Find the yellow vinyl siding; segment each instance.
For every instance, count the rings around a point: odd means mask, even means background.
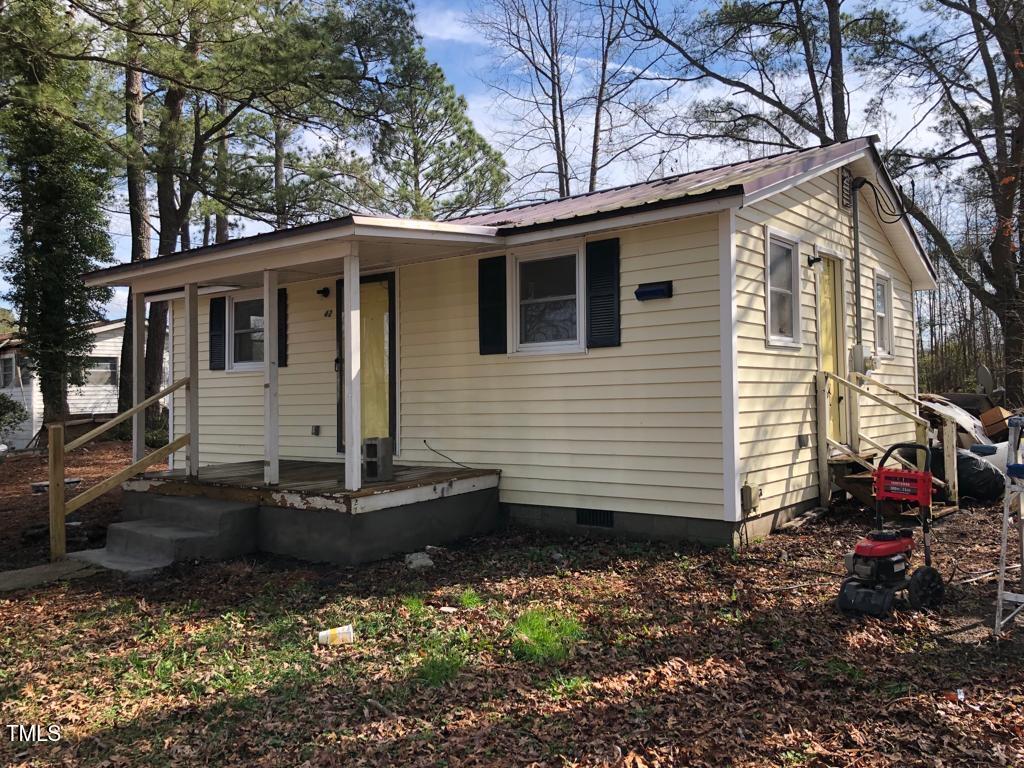
[[[759,484],[763,494],[759,512],[769,512],[803,502],[813,502],[818,496],[816,452],[817,432],[815,377],[818,365],[817,271],[807,266],[807,257],[813,254],[815,246],[842,259],[843,316],[840,337],[845,336],[845,346],[838,351],[845,366],[855,339],[855,312],[851,214],[837,205],[837,172],[830,172],[737,212],[737,378],[739,385],[740,448],[739,479]],[[909,280],[877,221],[870,190],[861,190],[862,292],[865,343],[874,345],[873,270],[880,265],[893,280],[893,311],[896,342],[893,359],[883,362],[875,377],[910,394],[915,392],[912,300]],[[801,350],[767,348],[765,341],[764,266],[764,225],[800,238],[799,262],[801,273]],[[884,444],[914,436],[908,420],[861,399],[862,432]],[[807,436],[807,447],[799,447],[800,436]]]
[[[502,469],[501,500],[508,503],[589,508],[719,519],[723,518],[719,297],[717,216],[620,232],[622,346],[566,355],[536,356],[478,355],[476,264],[474,257],[403,267],[399,283],[401,454],[403,462],[443,463],[422,441],[464,463]],[[640,304],[632,294],[640,282],[673,279],[674,297]]]
[[[338,461],[336,419],[337,375],[334,370],[335,346],[335,320],[332,312],[335,302],[333,281],[318,280],[288,285],[288,365],[280,369],[279,379],[280,405],[280,454],[282,458],[301,458]],[[200,433],[200,458],[202,464],[209,464],[261,459],[263,455],[263,371],[209,371],[208,325],[210,297],[202,296],[199,301]],[[185,353],[184,304],[180,299],[173,302],[174,376],[181,377],[186,369]],[[174,403],[174,434],[184,434],[185,428],[184,391],[178,390]],[[316,295],[315,290],[329,284],[333,292],[328,300]],[[313,425],[320,425],[321,435],[316,437],[311,434]],[[183,452],[178,452],[174,461],[183,462]]]
[[[533,356],[479,355],[477,321],[477,261],[474,256],[403,266],[398,272],[399,446],[402,463],[444,464],[446,460],[426,448],[423,442],[471,466],[501,468],[501,501],[531,505],[577,507],[719,519],[724,515],[717,215],[619,232],[621,251],[621,346],[573,354]],[[289,365],[280,371],[281,457],[336,460],[335,318],[323,316],[335,304],[314,294],[327,280],[288,285]],[[200,453],[202,464],[262,458],[262,374],[208,370],[208,296],[200,299]],[[639,282],[674,280],[674,298],[640,303],[633,296]],[[174,302],[175,372],[184,372],[183,302]],[[175,434],[182,434],[185,425],[184,396],[175,399]],[[313,423],[321,425],[320,437],[310,435]]]

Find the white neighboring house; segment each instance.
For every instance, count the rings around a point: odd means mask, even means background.
[[[71,417],[89,417],[115,414],[117,410],[119,364],[124,324],[124,319],[97,323],[91,328],[94,340],[84,386],[69,388],[68,401]],[[0,335],[0,392],[21,403],[29,413],[29,418],[4,441],[10,448],[18,449],[25,448],[43,426],[43,403],[38,377],[23,366],[20,353],[21,341],[16,334]]]

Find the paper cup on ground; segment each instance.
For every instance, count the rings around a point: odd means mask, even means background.
[[[318,643],[322,645],[336,645],[349,644],[354,642],[354,631],[352,625],[344,625],[319,632]]]

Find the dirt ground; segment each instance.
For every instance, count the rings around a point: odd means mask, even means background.
[[[48,523],[48,497],[46,493],[33,494],[29,484],[48,480],[46,454],[15,454],[0,459],[0,571],[35,565],[47,561],[49,556]],[[82,482],[77,487],[66,490],[68,499],[132,463],[130,444],[122,442],[100,442],[75,450],[66,456],[66,478],[80,478]],[[106,526],[117,518],[120,507],[120,489],[103,496],[68,517],[67,544],[68,551],[104,546]],[[154,469],[162,468],[166,465],[155,465]]]
[[[153,581],[128,582],[106,575],[0,595],[0,721],[60,726],[59,742],[13,742],[0,732],[0,766],[721,766],[979,766],[1024,764],[1024,626],[1013,627],[998,644],[990,635],[995,583],[979,573],[997,565],[998,514],[994,509],[963,510],[937,525],[937,565],[951,584],[942,610],[924,614],[902,607],[888,620],[844,617],[833,608],[843,554],[871,524],[867,513],[833,515],[793,533],[775,535],[737,550],[566,538],[515,529],[434,553],[434,569],[414,574],[398,559],[354,569],[260,557],[227,563],[181,564]],[[3,480],[4,557],[13,563],[39,559],[38,545],[21,554],[17,525],[45,519],[45,505],[23,491],[43,464],[25,463]],[[318,630],[353,623],[356,643],[332,648],[316,645]],[[93,512],[98,525],[110,509]]]

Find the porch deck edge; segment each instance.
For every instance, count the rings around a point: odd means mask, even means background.
[[[209,480],[193,480],[185,478],[149,477],[142,476],[125,481],[122,485],[123,491],[179,496],[195,496],[252,503],[262,506],[309,510],[322,510],[360,514],[497,487],[500,480],[500,470],[461,470],[451,477],[440,480],[427,478],[369,487],[353,492],[314,491],[255,485],[245,485]]]

